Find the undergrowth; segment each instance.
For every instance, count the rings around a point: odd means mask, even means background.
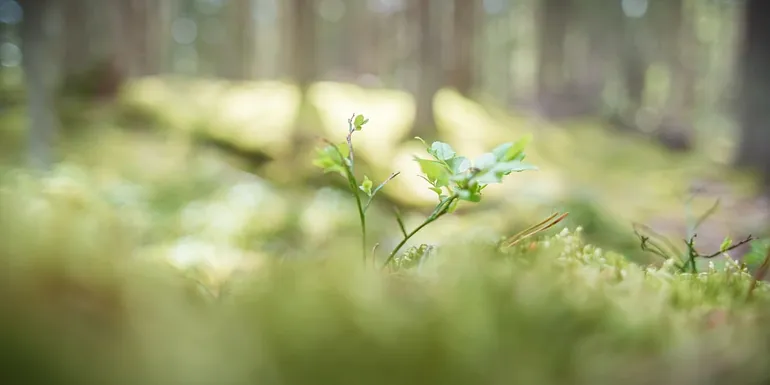
[[[387,269],[372,269],[360,259],[372,255],[368,245],[320,247],[305,258],[266,258],[213,280],[211,270],[195,272],[172,266],[163,255],[144,253],[138,229],[125,208],[69,177],[55,173],[41,178],[20,173],[0,180],[0,347],[2,382],[25,384],[441,384],[587,384],[608,383],[643,384],[762,383],[770,379],[766,359],[770,349],[767,325],[770,288],[758,278],[767,260],[752,272],[746,264],[731,260],[729,250],[735,242],[727,240],[714,258],[728,262],[692,269],[687,254],[664,254],[660,264],[646,266],[633,263],[622,255],[586,243],[580,227],[556,229],[565,215],[558,213],[497,243],[459,241],[394,250]],[[423,170],[439,197],[438,212],[446,212],[462,196],[472,203],[484,184],[472,184],[479,171],[464,175],[450,167],[458,157],[446,144],[425,145],[433,158]],[[323,149],[326,165],[350,181],[358,213],[364,214],[378,187],[353,175],[353,153],[338,146]],[[351,118],[352,133],[366,120]],[[754,244],[756,253],[768,253],[761,241]],[[366,236],[365,218],[354,221]],[[493,174],[496,182],[511,168]],[[499,152],[509,154],[515,142]]]

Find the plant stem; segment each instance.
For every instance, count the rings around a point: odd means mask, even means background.
[[[362,252],[363,262],[366,266],[367,252],[368,254],[367,244],[366,219],[364,210],[358,191],[353,190],[356,200],[361,225],[362,237]]]
[[[367,253],[366,230],[366,223],[365,212],[363,204],[358,190],[357,181],[352,173],[352,167],[346,165],[346,170],[350,189],[355,198],[360,221],[362,234],[362,255],[364,264],[366,264]]]
[[[404,237],[392,251],[384,263],[382,267],[383,268],[387,267],[397,253],[408,241],[412,237],[418,232],[425,227],[442,216],[447,213],[448,209],[454,200],[458,199],[457,195],[452,195],[439,203],[436,207],[431,215],[421,224],[412,231],[404,236]]]

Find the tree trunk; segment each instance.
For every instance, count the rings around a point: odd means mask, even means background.
[[[469,96],[474,84],[473,74],[474,64],[473,60],[474,56],[474,41],[476,33],[476,21],[478,4],[478,0],[454,0],[453,29],[452,69],[450,78],[451,86],[455,88],[459,93],[465,96]]]
[[[436,94],[440,88],[443,76],[441,61],[440,37],[437,33],[437,27],[433,21],[431,10],[431,0],[414,0],[412,7],[412,23],[416,23],[419,27],[418,45],[416,54],[418,58],[418,75],[416,95],[415,116],[412,133],[428,140],[433,139],[436,127],[433,103]]]
[[[225,6],[228,8],[225,14],[228,34],[228,43],[231,47],[231,53],[227,59],[228,61],[226,77],[231,79],[238,80],[249,79],[253,77],[253,67],[255,47],[256,43],[254,37],[255,33],[254,22],[252,15],[251,0],[232,0]]]
[[[603,95],[608,80],[607,75],[610,71],[614,58],[619,56],[618,48],[623,47],[617,31],[623,27],[621,23],[624,16],[620,6],[615,0],[600,0],[587,4],[581,4],[580,28],[587,37],[587,48],[580,64],[580,71],[576,71],[576,81],[585,109],[592,113],[599,113],[604,104]]]
[[[542,0],[540,12],[539,53],[538,89],[538,98],[541,104],[548,105],[551,98],[559,94],[562,90],[566,80],[564,75],[565,61],[565,39],[567,34],[571,8],[571,0]]]
[[[746,5],[744,19],[745,27],[743,49],[741,56],[742,61],[739,72],[742,76],[741,81],[739,116],[742,132],[736,164],[758,170],[764,179],[766,191],[770,192],[770,152],[768,148],[770,144],[770,101],[770,76],[766,73],[770,65],[770,26],[766,22],[764,15],[770,14],[770,2],[763,0],[748,0]]]
[[[653,36],[661,42],[661,59],[667,64],[670,74],[670,85],[665,106],[664,115],[671,116],[686,117],[694,106],[693,96],[694,78],[694,68],[690,68],[694,62],[693,47],[697,42],[693,35],[692,26],[687,15],[690,11],[686,9],[685,0],[669,0],[659,5],[657,11],[658,15],[653,21],[658,26]]]
[[[22,2],[24,17],[21,27],[21,33],[24,77],[27,89],[27,105],[29,123],[28,134],[28,163],[31,168],[39,170],[48,170],[53,164],[52,145],[57,125],[52,98],[52,91],[45,65],[49,62],[47,38],[45,31],[44,14],[51,4],[50,0],[29,0]]]
[[[62,70],[65,77],[69,74],[74,74],[82,71],[90,64],[92,40],[89,31],[88,11],[89,7],[88,0],[69,0],[67,6],[62,7],[63,12],[64,34],[64,54]],[[38,0],[33,0],[31,6]]]
[[[304,92],[311,83],[316,80],[317,61],[316,26],[316,0],[293,0],[289,2],[290,8],[290,13],[292,29],[290,66],[291,66],[293,78]]]
[[[119,48],[116,53],[118,63],[128,76],[142,76],[149,72],[147,67],[148,57],[150,54],[148,47],[149,22],[148,17],[148,0],[124,0],[116,5],[114,10],[117,14],[115,19],[118,24],[118,36],[116,44]]]
[[[686,8],[685,0],[669,0],[662,10],[664,27],[659,29],[664,33],[658,37],[663,42],[665,60],[668,64],[670,69],[670,85],[661,121],[656,134],[659,140],[666,146],[675,150],[687,150],[692,146],[693,126],[693,111],[695,107],[695,74],[696,68],[692,67],[695,62],[695,47],[697,40],[694,36],[693,26],[690,22],[692,11]]]
[[[626,92],[626,104],[620,113],[621,117],[625,124],[632,128],[636,129],[636,114],[643,107],[646,79],[647,61],[642,51],[642,48],[638,36],[638,29],[635,21],[627,19],[623,21],[623,26],[622,30],[623,38],[619,48],[621,59],[620,61],[622,81]]]

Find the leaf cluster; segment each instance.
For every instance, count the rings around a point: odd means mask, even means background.
[[[430,184],[430,189],[437,194],[439,201],[430,215],[420,225],[408,232],[400,215],[396,211],[396,218],[403,237],[387,257],[383,266],[388,266],[408,240],[424,227],[445,215],[454,211],[461,200],[476,203],[481,201],[483,189],[490,184],[501,183],[504,177],[512,173],[538,169],[525,162],[525,149],[533,137],[528,135],[515,142],[503,143],[487,153],[481,155],[472,161],[467,157],[459,155],[449,144],[437,141],[429,145],[421,138],[415,138],[422,142],[431,158],[427,159],[415,157],[423,173],[421,177]],[[367,257],[366,230],[366,213],[376,194],[391,180],[400,173],[395,173],[375,187],[374,183],[366,174],[360,182],[354,174],[354,150],[352,142],[353,133],[361,130],[369,120],[362,115],[353,115],[348,121],[348,134],[346,138],[346,145],[338,145],[325,140],[326,145],[318,149],[313,164],[322,169],[326,173],[336,173],[347,179],[350,190],[357,202],[362,232],[362,245],[365,261]],[[418,260],[422,258],[411,258],[412,250],[399,261]],[[362,191],[369,199],[363,205],[360,195]]]
[[[418,138],[425,146],[432,159],[415,158],[424,174],[423,178],[431,185],[430,189],[436,193],[441,201],[451,196],[455,196],[460,200],[472,202],[481,202],[482,191],[488,184],[502,183],[503,178],[511,173],[538,169],[534,166],[524,162],[526,154],[524,150],[531,140],[532,136],[528,135],[515,142],[503,143],[491,151],[481,155],[472,161],[466,157],[458,155],[449,144],[437,141],[428,146],[422,139]],[[456,203],[450,208],[450,212],[454,211]]]

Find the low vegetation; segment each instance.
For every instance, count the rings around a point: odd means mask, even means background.
[[[134,184],[119,184],[108,174],[64,165],[43,177],[7,171],[0,184],[0,289],[2,376],[5,383],[110,384],[308,384],[457,384],[482,383],[583,384],[610,383],[644,384],[763,383],[769,379],[770,334],[767,328],[770,287],[762,281],[770,255],[765,241],[750,239],[755,266],[730,258],[733,247],[744,240],[725,239],[718,251],[699,253],[695,236],[665,252],[655,253],[658,262],[646,266],[586,242],[582,226],[564,227],[566,214],[557,213],[515,234],[452,233],[438,242],[405,242],[426,223],[451,218],[456,202],[477,203],[486,184],[501,182],[507,174],[534,168],[522,162],[528,138],[498,146],[471,162],[442,141],[424,145],[431,159],[415,158],[439,201],[429,217],[393,219],[368,203],[384,187],[356,171],[352,136],[368,121],[360,115],[350,119],[346,144],[327,143],[319,149],[315,165],[344,177],[354,198],[323,189],[307,197],[273,191],[269,184],[251,176],[224,188],[213,181],[238,177],[200,157],[200,166],[173,181],[138,172]],[[640,243],[648,249],[669,242],[640,231]],[[379,241],[388,252],[378,258],[372,249]]]

